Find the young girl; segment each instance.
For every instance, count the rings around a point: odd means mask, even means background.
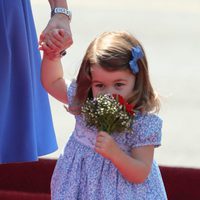
[[[63,78],[63,73],[60,58],[53,60],[49,60],[44,53],[42,68],[41,78],[44,88],[53,96],[60,101],[68,105],[68,111],[75,115],[76,121],[75,128],[65,148],[63,155],[61,155],[57,163],[52,179],[51,188],[53,200],[130,200],[134,199],[138,200],[142,199],[149,200],[163,200],[167,199],[159,168],[153,158],[154,152],[154,148],[161,144],[161,134],[162,122],[160,118],[152,113],[159,110],[159,102],[154,92],[150,82],[146,57],[143,49],[140,43],[130,34],[126,32],[106,32],[97,37],[89,46],[83,59],[76,81],[72,81],[68,88]],[[136,115],[132,127],[132,132],[120,134],[114,133],[111,135],[104,131],[98,132],[96,129],[87,127],[81,112],[81,107],[88,97],[95,97],[101,93],[118,94],[124,97],[127,101],[135,106]]]

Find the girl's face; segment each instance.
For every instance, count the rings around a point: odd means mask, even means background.
[[[128,70],[108,71],[104,70],[101,66],[97,65],[93,65],[91,68],[92,84],[92,89],[93,97],[95,97],[99,95],[100,94],[119,94],[124,97],[125,100],[128,100],[132,95],[133,90],[135,83],[135,76]]]

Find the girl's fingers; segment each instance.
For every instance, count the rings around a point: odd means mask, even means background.
[[[101,131],[100,131],[97,136],[96,139],[95,147],[99,148],[97,149],[103,149],[101,148],[105,146],[107,142],[106,142],[108,138],[109,135],[105,132]]]
[[[97,138],[104,138],[106,136],[104,135],[99,132],[97,136]]]
[[[104,142],[105,140],[105,138],[103,137],[97,137],[96,142],[96,143],[100,143],[100,144]]]
[[[68,36],[68,33],[63,30],[65,29],[54,29],[54,30],[47,34],[43,34],[43,32],[40,36],[39,45],[41,45],[44,41],[47,45],[48,47],[54,51],[59,51],[59,52],[68,47],[73,43],[72,38]]]
[[[54,58],[60,57],[60,50],[55,51],[57,50],[51,48],[55,48],[54,47],[51,43],[50,45],[46,43],[42,43],[42,44],[39,48],[39,50],[45,51],[43,52],[47,55],[49,55],[47,56],[53,59]]]
[[[96,142],[95,144],[95,148],[94,146],[95,151],[98,151],[96,152],[101,153],[104,149],[104,145],[100,142]]]
[[[45,38],[43,33],[42,32],[39,38],[39,45],[42,45],[43,41],[44,43],[44,38]]]
[[[99,149],[101,149],[101,145],[98,143],[95,144],[95,149],[101,150]]]
[[[46,52],[51,52],[52,51],[50,47],[49,47],[44,41],[41,45],[40,49]]]
[[[56,30],[52,31],[52,32],[45,35],[42,32],[41,36],[40,34],[39,45],[43,45],[41,44],[46,43],[48,47],[49,46],[52,49],[57,51],[60,50],[60,51],[63,50],[59,47],[62,47],[63,39],[63,37],[59,34],[58,30]]]
[[[95,147],[100,148],[101,148],[101,147],[103,144],[105,140],[105,137],[99,134],[98,134],[96,138],[96,140]]]
[[[45,55],[49,57],[48,58],[53,60],[54,59],[60,57],[60,53],[58,52],[52,51],[52,49],[45,43],[41,43],[43,44],[39,47],[39,51],[40,50],[44,51]]]
[[[103,136],[104,137],[110,135],[108,133],[104,131],[100,131],[98,134],[98,136]]]

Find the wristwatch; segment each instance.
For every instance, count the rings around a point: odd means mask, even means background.
[[[69,19],[70,22],[72,17],[72,12],[69,10],[65,8],[61,7],[54,7],[56,8],[52,9],[51,13],[51,17],[55,15],[56,14],[62,14],[66,15]]]

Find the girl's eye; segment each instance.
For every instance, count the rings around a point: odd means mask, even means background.
[[[124,86],[126,84],[122,83],[116,83],[115,86],[119,88],[120,87]]]
[[[95,87],[99,88],[103,88],[105,86],[102,84],[96,84]]]

